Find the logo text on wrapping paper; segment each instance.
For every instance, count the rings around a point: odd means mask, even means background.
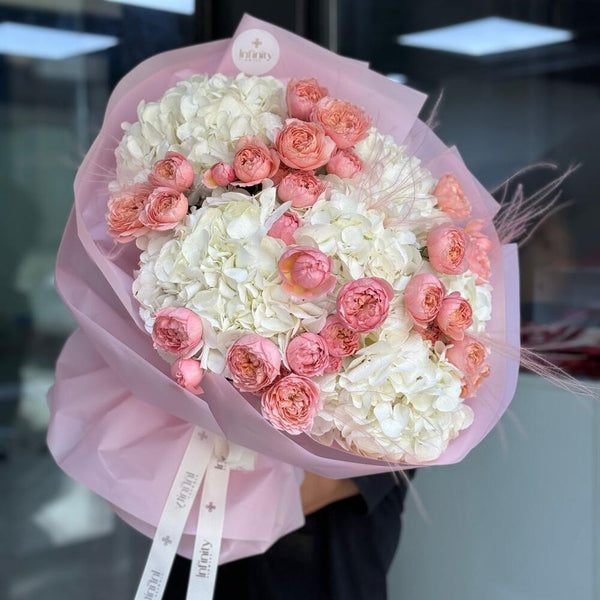
[[[260,29],[249,29],[239,34],[235,39],[231,50],[233,62],[239,70],[249,75],[261,75],[270,71],[278,63],[280,52],[279,44],[274,36],[270,32]]]

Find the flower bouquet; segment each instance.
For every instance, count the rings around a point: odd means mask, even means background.
[[[298,490],[304,469],[335,478],[460,461],[496,424],[514,393],[518,363],[499,348],[519,347],[516,247],[501,244],[492,220],[499,206],[467,170],[456,150],[447,148],[417,116],[425,97],[369,70],[365,64],[340,57],[273,26],[245,16],[233,39],[170,52],[146,61],[121,81],[111,98],[103,128],[79,170],[75,186],[76,200],[57,262],[57,286],[80,326],[63,350],[51,399],[50,447],[61,467],[110,501],[122,518],[156,539],[140,590],[161,589],[175,549],[194,558],[198,585],[214,576],[215,564],[259,552],[303,522]]]

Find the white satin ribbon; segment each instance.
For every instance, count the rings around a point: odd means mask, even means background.
[[[211,457],[215,440],[213,434],[195,427],[162,512],[146,564],[134,600],[162,600],[169,573],[190,512]]]
[[[224,457],[217,457],[213,451],[206,475],[201,498],[197,528],[186,600],[212,600],[215,585],[223,528],[227,490],[229,481],[230,469]]]
[[[256,453],[196,427],[191,437],[164,507],[136,595],[134,600],[162,600],[168,577],[191,509],[203,479],[204,483],[201,498],[191,571],[186,600],[211,600],[213,596],[222,537],[229,477],[232,469],[251,470],[255,468]]]
[[[223,531],[228,484],[231,470],[254,470],[257,456],[255,452],[216,436],[212,455],[205,478],[201,498],[193,556],[186,600],[212,600],[213,596]]]

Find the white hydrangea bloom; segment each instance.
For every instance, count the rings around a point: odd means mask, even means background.
[[[435,208],[436,200],[432,193],[437,181],[428,170],[421,166],[420,161],[417,157],[406,154],[406,148],[397,145],[391,136],[382,134],[372,127],[367,138],[356,144],[355,151],[366,167],[356,180],[356,184],[363,189],[370,205],[377,206],[384,210],[389,220],[410,221],[415,219],[444,217],[443,213]]]
[[[408,462],[426,462],[437,458],[457,434],[472,423],[472,411],[461,400],[461,374],[443,358],[443,348],[440,354],[411,329],[411,324],[400,302],[395,300],[395,305],[383,326],[377,331],[367,335],[362,348],[354,356],[344,359],[344,368],[336,375],[327,377],[320,383],[323,390],[324,406],[316,421],[312,432],[317,439],[337,442],[343,447],[368,456]]]
[[[302,215],[304,224],[296,233],[296,240],[300,243],[314,243],[325,253],[333,257],[340,285],[359,278],[368,277],[380,277],[387,280],[394,288],[403,289],[410,276],[414,275],[420,268],[422,261],[414,233],[406,227],[391,229],[384,227],[384,216],[381,211],[368,208],[361,197],[361,193],[357,190],[346,193],[334,191],[329,199],[320,199]]]
[[[218,73],[212,77],[197,75],[179,82],[157,102],[141,102],[138,108],[138,120],[135,124],[123,123],[125,133],[116,151],[117,166],[116,181],[112,187],[120,188],[135,182],[144,181],[155,161],[162,158],[169,151],[179,152],[189,160],[200,174],[219,161],[232,162],[236,140],[245,135],[257,135],[266,142],[273,140],[273,131],[281,126],[286,110],[283,83],[272,77],[249,77],[240,73],[235,79]]]
[[[326,297],[310,302],[296,303],[282,289],[277,264],[286,246],[280,241],[265,235],[272,221],[275,208],[275,188],[269,188],[254,196],[241,192],[228,192],[217,198],[209,198],[200,209],[195,209],[171,232],[160,235],[152,234],[140,258],[140,268],[133,286],[134,294],[142,306],[141,315],[151,329],[153,313],[168,306],[183,306],[201,316],[207,328],[202,358],[203,366],[210,366],[210,358],[222,365],[227,348],[240,335],[252,331],[275,342],[283,352],[290,338],[300,331],[320,331],[328,314],[334,309],[332,299]]]

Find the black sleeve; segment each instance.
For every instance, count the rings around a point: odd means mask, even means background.
[[[402,498],[406,495],[407,483],[404,476],[399,473],[382,473],[379,474],[353,478],[354,482],[358,487],[362,497],[365,512],[370,515],[374,510],[389,494],[399,494]],[[414,475],[414,470],[409,470],[404,472],[411,480]]]

